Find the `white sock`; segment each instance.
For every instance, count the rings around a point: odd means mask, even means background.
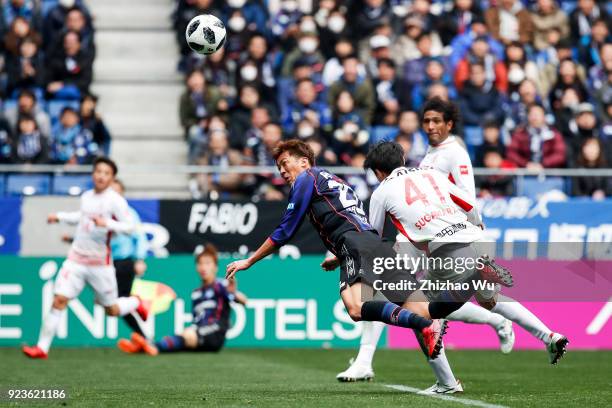
[[[496,329],[505,321],[504,317],[499,314],[494,313],[482,307],[469,302],[467,302],[460,308],[454,312],[448,315],[446,319],[454,321],[460,321],[475,324],[488,324]]]
[[[38,341],[37,346],[42,349],[46,353],[48,353],[52,342],[56,332],[57,326],[59,325],[63,310],[52,308],[51,309],[44,319],[43,325],[40,332]]]
[[[382,332],[386,325],[385,323],[376,321],[363,321],[362,332],[359,351],[355,363],[371,367],[372,365],[373,357],[379,340],[381,336]]]
[[[119,308],[119,313],[121,317],[130,313],[138,308],[140,302],[138,298],[133,296],[128,297],[121,297],[117,299],[116,303]]]
[[[551,331],[544,323],[531,312],[521,304],[513,299],[500,295],[497,300],[496,304],[492,311],[498,313],[517,324],[529,332],[535,337],[547,344],[550,342],[550,337]]]
[[[457,381],[453,373],[445,354],[445,350],[443,347],[436,359],[428,359],[428,362],[432,369],[436,377],[437,381],[440,385],[449,387],[453,387],[457,385]]]

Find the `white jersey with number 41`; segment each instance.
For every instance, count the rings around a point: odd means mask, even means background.
[[[417,246],[432,252],[445,243],[457,242],[468,243],[482,239],[481,221],[474,197],[449,181],[447,176],[432,168],[410,168],[402,167],[394,170],[388,177],[384,179],[372,195],[370,202],[370,223],[382,235],[386,215],[388,214],[399,231]]]

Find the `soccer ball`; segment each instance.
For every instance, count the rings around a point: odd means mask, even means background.
[[[224,45],[226,38],[226,29],[221,20],[214,16],[209,14],[195,16],[187,26],[185,35],[188,44],[191,49],[197,53],[206,55],[211,54],[217,51]]]

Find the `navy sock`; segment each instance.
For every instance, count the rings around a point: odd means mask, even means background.
[[[170,352],[174,351],[183,350],[185,342],[182,336],[173,335],[175,336],[166,336],[156,343],[157,348],[161,352]]]
[[[426,327],[432,324],[432,321],[390,302],[380,301],[368,301],[363,303],[361,310],[361,314],[362,320],[369,321],[379,321],[396,326],[421,330]]]

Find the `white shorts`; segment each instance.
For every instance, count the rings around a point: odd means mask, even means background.
[[[112,265],[92,266],[80,264],[70,260],[65,260],[56,278],[55,282],[54,293],[72,299],[78,297],[82,291],[86,283],[94,290],[96,298],[96,302],[106,307],[115,304],[118,296],[118,291],[115,270]]]

